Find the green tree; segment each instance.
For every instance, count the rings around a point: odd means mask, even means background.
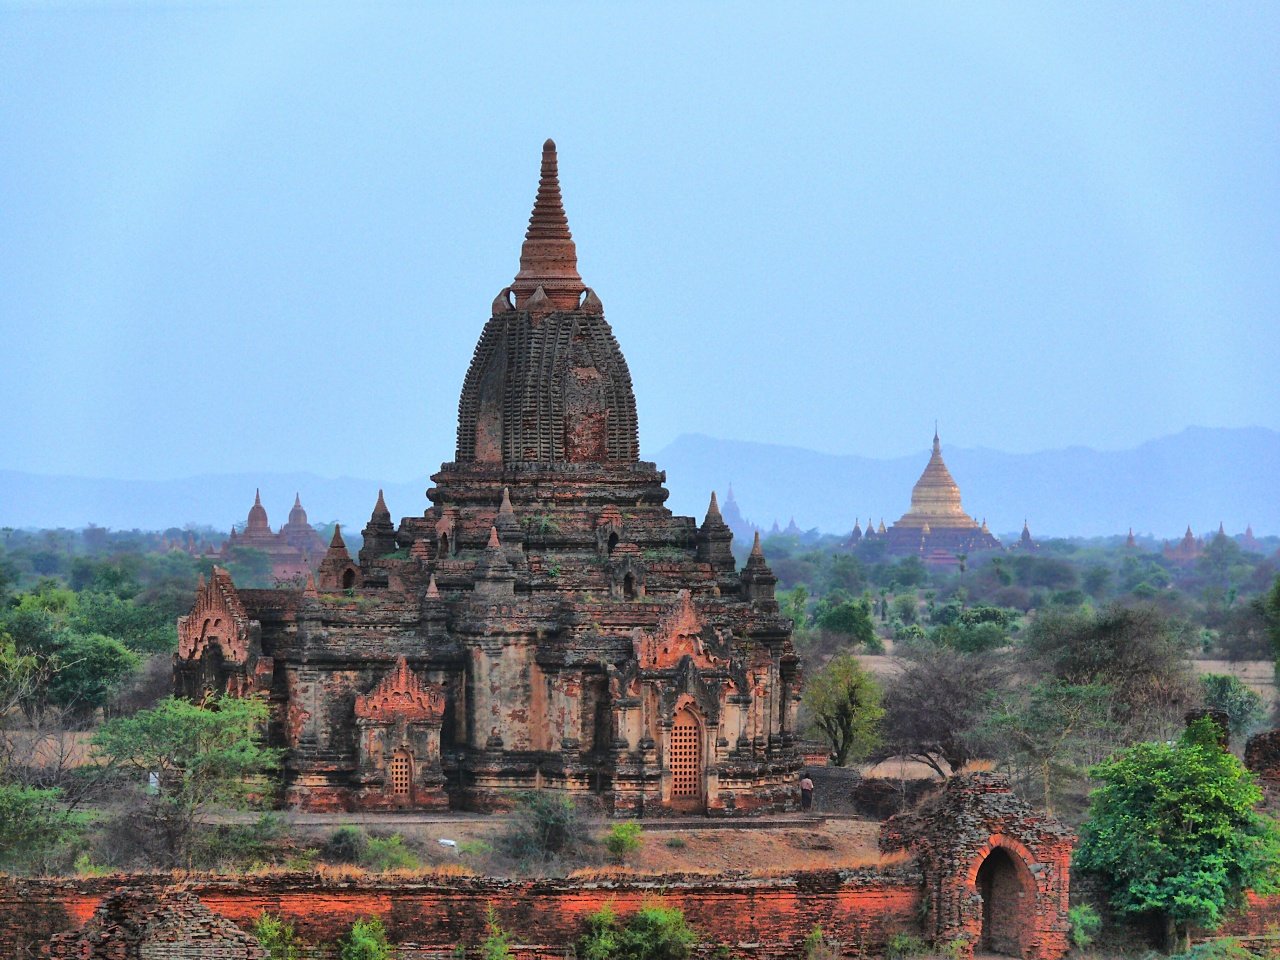
[[[1176,730],[1186,709],[1197,701],[1199,691],[1187,657],[1190,648],[1186,631],[1152,607],[1113,605],[1101,611],[1062,612],[1054,610],[1043,612],[1030,627],[1023,641],[1023,653],[1030,670],[1074,686],[1100,685],[1112,688],[1108,719],[1125,728],[1131,739],[1165,739]]]
[[[821,628],[846,638],[853,644],[870,645],[875,641],[875,630],[872,620],[869,600],[860,599],[838,603],[824,609],[818,620],[818,624]]]
[[[180,699],[164,698],[153,708],[108,721],[95,734],[92,741],[97,754],[110,768],[147,777],[158,776],[159,790],[144,799],[142,814],[173,865],[190,864],[195,830],[202,811],[219,805],[238,806],[246,804],[254,787],[249,780],[277,767],[280,751],[262,746],[260,733],[268,715],[266,705],[257,699],[222,698],[202,707]]]
[[[84,815],[69,813],[58,803],[58,791],[34,789],[12,784],[0,784],[0,866],[8,870],[39,871],[51,855],[80,836],[86,822]]]
[[[1280,574],[1276,578],[1269,590],[1255,600],[1255,606],[1264,621],[1276,663],[1280,666]]]
[[[1280,880],[1280,832],[1272,820],[1255,810],[1263,795],[1239,760],[1219,746],[1217,726],[1203,718],[1191,724],[1175,743],[1140,743],[1092,769],[1092,776],[1103,784],[1091,794],[1089,818],[1082,827],[1074,864],[1080,869],[1099,874],[1108,884],[1112,908],[1123,914],[1158,913],[1166,920],[1167,948],[1186,943],[1192,925],[1213,931],[1220,925],[1226,911],[1242,903],[1245,889],[1272,893]]]
[[[57,655],[58,663],[49,683],[48,698],[51,704],[68,708],[81,714],[103,707],[139,665],[141,659],[118,640],[98,634],[90,635],[63,633]]]
[[[1206,706],[1227,713],[1231,734],[1237,737],[1242,737],[1263,725],[1266,718],[1266,711],[1261,696],[1245,684],[1237,676],[1226,674],[1206,674],[1199,677]]]
[[[1084,773],[1082,759],[1107,728],[1106,705],[1111,691],[1105,686],[1065,684],[1059,680],[1036,684],[1012,702],[1004,705],[984,721],[984,739],[998,755],[1024,774],[1027,785],[1035,787],[1048,813],[1053,814],[1055,793],[1061,779],[1079,779]]]
[[[780,593],[778,597],[783,616],[791,618],[794,622],[794,631],[797,635],[802,636],[807,633],[809,618],[807,607],[809,599],[809,592],[804,584],[799,584],[791,590]]]
[[[804,693],[804,703],[813,725],[831,746],[833,758],[838,766],[843,766],[850,760],[863,758],[879,743],[878,728],[884,711],[881,705],[881,688],[853,654],[843,654],[832,659],[809,680]]]
[[[919,649],[888,682],[884,697],[886,744],[880,754],[907,756],[927,764],[941,776],[945,777],[964,768],[981,745],[981,725],[1010,684],[1010,667],[1004,659],[988,654],[968,654],[945,648]]]

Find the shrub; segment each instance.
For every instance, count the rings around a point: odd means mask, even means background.
[[[293,926],[282,919],[263,911],[255,922],[253,934],[267,953],[269,960],[300,960],[301,950],[295,935]]]
[[[351,825],[345,825],[340,827],[331,834],[326,844],[324,852],[326,859],[339,863],[355,864],[361,862],[365,854],[369,841],[368,836],[362,828]]]
[[[0,865],[26,872],[39,872],[42,866],[55,858],[70,845],[78,841],[87,820],[86,816],[65,811],[58,802],[59,794],[57,790],[41,790],[12,785],[0,785]]]
[[[1102,921],[1096,910],[1090,904],[1081,904],[1070,908],[1068,916],[1071,927],[1071,942],[1078,948],[1085,948],[1092,944],[1101,927]]]
[[[498,838],[498,842],[505,852],[518,859],[547,861],[576,853],[588,834],[582,815],[575,801],[570,797],[548,791],[522,793],[517,802],[507,831]]]
[[[827,940],[821,927],[816,924],[803,942],[803,960],[839,960],[840,955],[839,946]]]
[[[420,865],[420,861],[414,851],[404,846],[403,837],[397,833],[385,838],[368,838],[365,852],[360,861],[361,865],[372,871],[381,872],[398,869],[411,869]]]
[[[619,863],[623,862],[640,848],[641,842],[642,826],[638,823],[629,821],[613,825],[605,838],[604,843],[610,858]]]
[[[1168,960],[1256,960],[1257,955],[1248,950],[1240,941],[1234,938],[1225,938],[1203,942],[1192,947],[1182,953],[1171,956]]]
[[[885,955],[888,960],[903,960],[924,955],[930,951],[926,943],[919,938],[906,933],[896,933],[891,936],[885,945]]]
[[[686,847],[686,841],[681,837],[675,836],[665,840],[665,846],[672,849],[682,849]]]
[[[487,935],[481,946],[483,960],[513,960],[514,954],[510,946],[511,937],[498,925],[494,908],[490,905],[486,914],[486,923]]]
[[[493,853],[493,846],[486,841],[477,839],[464,841],[458,844],[457,849],[459,855],[466,857],[484,858]]]
[[[347,937],[340,942],[340,960],[390,960],[393,955],[392,949],[387,940],[385,929],[380,919],[376,917],[355,921]]]
[[[621,926],[610,904],[588,917],[588,932],[580,943],[580,952],[584,960],[686,960],[698,942],[698,935],[687,923],[681,910],[648,901]]]

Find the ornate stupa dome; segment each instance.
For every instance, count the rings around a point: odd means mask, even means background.
[[[287,524],[291,527],[309,526],[308,516],[300,501],[300,494],[295,494],[295,503],[290,511]]]
[[[917,553],[933,558],[930,562],[972,551],[999,548],[1000,544],[987,528],[963,510],[960,489],[943,460],[939,435],[935,427],[931,457],[912,490],[910,509],[887,530],[889,551],[900,554]]]
[[[912,491],[910,510],[897,523],[921,528],[927,524],[931,530],[941,527],[977,527],[976,523],[964,511],[961,504],[961,491],[942,458],[939,435],[935,432],[931,457]]]

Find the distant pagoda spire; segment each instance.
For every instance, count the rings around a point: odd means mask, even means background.
[[[525,308],[540,290],[553,310],[570,310],[577,307],[584,285],[577,268],[576,248],[572,238],[563,204],[558,176],[558,162],[555,142],[549,138],[543,145],[540,181],[520,257],[520,269],[511,287],[518,308]]]

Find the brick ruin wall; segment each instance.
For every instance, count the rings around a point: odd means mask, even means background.
[[[478,945],[484,939],[486,910],[492,905],[502,926],[519,942],[561,947],[574,943],[584,933],[586,917],[608,903],[623,917],[651,898],[682,910],[707,943],[727,946],[731,956],[779,960],[796,956],[803,939],[818,925],[841,945],[844,956],[881,956],[887,939],[897,932],[920,933],[921,875],[909,864],[882,869],[807,872],[771,878],[693,877],[521,880],[468,877],[381,879],[334,879],[310,874],[235,878],[195,878],[179,884],[213,912],[248,929],[263,910],[286,918],[306,942],[336,942],[359,917],[380,916],[393,941],[423,949]],[[69,880],[0,880],[0,957],[34,958],[54,934],[77,929],[88,920],[104,897],[124,886],[160,891],[175,886],[172,877],[150,875]]]

